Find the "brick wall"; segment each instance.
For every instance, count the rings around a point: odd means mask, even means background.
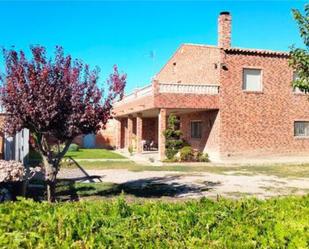
[[[158,81],[154,81],[154,92],[152,96],[142,97],[127,103],[122,103],[114,107],[113,110],[114,116],[119,118],[126,117],[130,114],[134,114],[149,110],[154,110],[155,108],[158,112],[160,108],[183,108],[206,109],[206,108],[213,109],[218,109],[219,105],[219,95],[201,95],[191,94],[169,93],[158,93],[157,88]]]
[[[159,73],[155,77],[159,82],[166,83],[202,84],[217,84],[219,81],[219,74],[218,65],[220,58],[220,50],[216,47],[207,46],[201,45],[197,45],[183,44],[175,53],[169,61],[165,65]]]
[[[96,135],[96,147],[99,148],[112,148],[116,146],[116,136],[115,136],[117,129],[116,120],[112,119],[110,119],[107,123],[105,129],[101,129]]]
[[[277,153],[302,152],[309,152],[309,139],[300,139],[294,137],[294,120],[309,120],[309,106],[308,97],[302,94],[297,94],[293,93],[291,85],[293,74],[292,70],[288,65],[288,59],[284,56],[280,56],[268,54],[242,53],[226,53],[224,61],[228,70],[221,70],[220,103],[221,123],[220,134],[221,138],[220,149],[223,156],[232,155],[250,155]],[[243,68],[258,68],[262,69],[262,76],[263,92],[245,92],[242,90],[243,76]]]
[[[158,108],[171,108],[178,109],[176,108],[201,109],[207,109],[205,108],[214,109],[218,109],[219,107],[219,95],[208,95],[186,94],[180,94],[164,93],[160,93],[155,96],[155,106]]]
[[[221,12],[218,19],[218,46],[220,47],[227,48],[231,46],[231,22],[232,22],[230,13],[228,12]]]
[[[147,96],[145,97],[141,97],[136,99],[129,102],[121,103],[120,101],[120,104],[114,106],[112,111],[114,115],[118,117],[127,115],[133,113],[142,112],[140,111],[148,110],[154,108],[154,97],[152,96]]]
[[[220,123],[219,118],[219,110],[211,110],[213,111],[193,112],[195,113],[183,114],[179,115],[181,123],[180,124],[181,131],[183,132],[183,137],[193,148],[207,153],[213,158],[218,156],[219,150],[219,127]],[[202,139],[197,139],[191,138],[191,121],[202,121]]]

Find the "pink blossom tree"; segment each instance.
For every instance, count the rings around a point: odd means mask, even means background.
[[[13,49],[3,51],[5,62],[5,73],[1,80],[1,103],[8,114],[5,124],[4,131],[10,134],[14,134],[24,128],[29,129],[35,140],[38,150],[42,156],[47,186],[47,199],[54,202],[56,177],[59,170],[60,161],[66,153],[73,139],[77,136],[83,134],[94,133],[103,128],[111,115],[112,104],[114,100],[122,98],[126,81],[126,74],[119,74],[116,65],[106,84],[104,93],[98,86],[98,69],[91,70],[79,60],[72,60],[70,55],[65,56],[62,47],[56,47],[55,58],[47,59],[45,47],[34,46],[30,48],[33,59],[27,59],[23,51],[18,52]]]

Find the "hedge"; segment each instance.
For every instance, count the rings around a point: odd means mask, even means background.
[[[0,248],[139,248],[309,248],[309,196],[303,197],[289,197],[272,199],[265,201],[254,199],[244,199],[236,201],[224,199],[217,201],[212,201],[204,198],[198,201],[178,202],[147,201],[128,204],[122,197],[116,200],[71,202],[54,204],[42,203],[25,200],[0,205]]]

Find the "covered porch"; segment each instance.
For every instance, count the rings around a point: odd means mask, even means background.
[[[165,138],[163,134],[164,131],[167,127],[168,116],[172,113],[178,117],[180,121],[180,129],[183,134],[183,139],[190,144],[193,148],[203,152],[214,154],[219,150],[219,128],[218,124],[219,116],[219,109],[173,108],[155,108],[117,117],[117,149],[123,149],[128,150],[129,146],[137,153],[149,154],[150,153],[160,160],[165,160]]]
[[[151,85],[136,90],[119,101],[115,103],[113,109],[114,117],[117,121],[116,147],[120,149],[132,147],[137,153],[141,153],[145,151],[158,151],[160,160],[165,160],[165,138],[163,134],[167,126],[167,122],[168,116],[172,113],[179,117],[180,121],[180,128],[183,133],[183,138],[194,148],[207,153],[218,151],[219,93],[219,86],[214,84],[185,84],[181,83],[173,84],[159,82],[155,79]]]

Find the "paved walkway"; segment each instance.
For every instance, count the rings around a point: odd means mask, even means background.
[[[163,171],[153,171],[133,172],[126,170],[116,170],[86,170],[87,174],[101,176],[103,182],[110,182],[120,184],[124,191],[133,195],[141,195],[142,192],[145,197],[161,197],[168,196],[178,198],[196,198],[204,196],[214,198],[218,195],[233,198],[237,198],[245,196],[254,196],[262,199],[277,196],[294,194],[301,195],[309,193],[309,178],[300,178],[294,179],[280,178],[275,176],[259,175],[250,176],[244,175],[239,175],[239,172],[229,172],[229,174],[217,174],[202,172],[194,173],[190,173]],[[82,176],[85,174],[77,169],[62,169],[59,174],[59,178],[73,178]]]
[[[293,155],[268,155],[258,156],[260,155],[255,156],[239,157],[235,156],[227,157],[222,159],[214,158],[210,158],[212,164],[215,165],[258,165],[283,164],[302,164],[309,163],[309,154],[295,154]],[[175,164],[179,165],[180,164],[187,165],[202,164],[200,163],[163,163],[159,161],[159,155],[157,151],[152,151],[140,153],[135,153],[131,155],[125,150],[117,150],[116,152],[124,156],[130,160],[138,164],[149,165],[159,165],[157,166],[166,165],[171,165]]]
[[[110,159],[99,158],[95,159],[86,159],[88,158],[76,159],[74,157],[74,161],[79,162],[83,161],[92,162],[127,162],[132,161],[132,160],[128,158],[124,158]],[[71,159],[67,159],[65,160],[69,160]]]
[[[309,163],[309,155],[307,154],[299,154],[297,155],[270,155],[258,156],[236,157],[232,157],[226,158],[222,160],[214,160],[214,162],[217,162],[222,164],[226,164],[251,165],[259,165],[280,164],[302,164]]]
[[[147,151],[140,153],[133,153],[131,156],[130,154],[127,150],[121,149],[122,150],[117,150],[116,152],[136,163],[138,164],[147,165],[163,165],[163,164],[159,159],[159,155],[158,151]]]

